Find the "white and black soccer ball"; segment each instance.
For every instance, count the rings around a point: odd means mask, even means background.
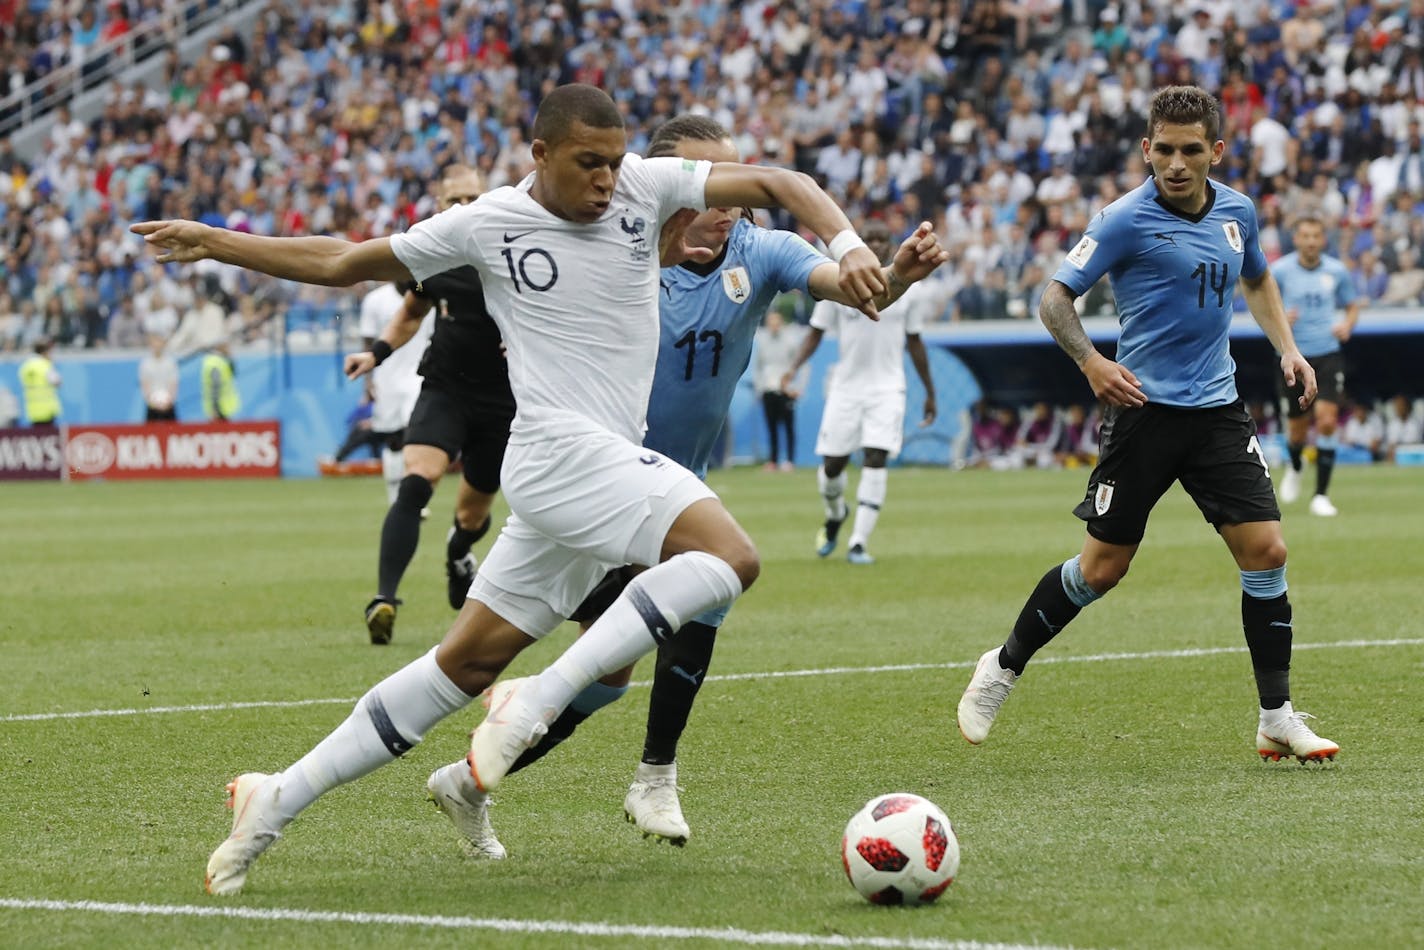
[[[959,844],[949,820],[943,811],[925,798],[909,793],[892,793],[874,798],[850,819],[843,838],[842,859],[849,881],[860,894],[873,903],[890,905],[931,903],[953,883],[960,862]]]

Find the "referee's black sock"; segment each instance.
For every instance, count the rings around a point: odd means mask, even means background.
[[[474,543],[480,540],[488,531],[491,525],[491,516],[487,516],[477,529],[469,530],[461,527],[457,515],[454,520],[452,528],[447,536],[447,544],[446,561],[454,562],[459,560],[469,553]]]
[[[1305,446],[1305,442],[1294,442],[1292,441],[1287,443],[1287,447],[1291,468],[1298,473],[1302,470],[1303,462],[1303,453]]]
[[[420,513],[433,495],[433,486],[420,475],[407,475],[400,482],[396,499],[389,508],[382,529],[380,545],[378,575],[378,596],[394,602],[399,584],[418,546],[421,520]]]

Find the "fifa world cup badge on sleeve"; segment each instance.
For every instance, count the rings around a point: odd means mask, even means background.
[[[1079,268],[1085,267],[1098,246],[1098,242],[1086,234],[1067,256],[1067,260]]]

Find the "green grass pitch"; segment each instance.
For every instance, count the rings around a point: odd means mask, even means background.
[[[511,858],[488,864],[464,858],[449,825],[423,798],[427,772],[461,755],[477,709],[447,719],[404,759],[317,802],[256,866],[241,897],[220,902],[201,892],[204,861],[229,828],[221,787],[238,771],[282,769],[324,736],[371,684],[426,650],[449,625],[441,557],[453,485],[442,485],[406,583],[394,644],[370,647],[359,615],[373,587],[384,494],[375,481],[5,485],[0,499],[0,947],[350,946],[677,947],[786,946],[972,947],[972,942],[1093,948],[1419,947],[1424,917],[1424,694],[1423,469],[1347,469],[1337,475],[1338,519],[1316,519],[1294,505],[1285,517],[1296,628],[1294,698],[1343,749],[1333,767],[1262,763],[1254,752],[1255,694],[1240,629],[1238,575],[1224,547],[1179,489],[1160,505],[1129,579],[1041,653],[1009,701],[988,743],[974,749],[957,734],[953,711],[975,657],[1004,636],[1027,593],[1047,568],[1075,552],[1083,535],[1068,511],[1083,491],[1084,472],[1007,473],[894,470],[868,569],[811,553],[820,511],[812,473],[722,472],[709,479],[760,545],[764,574],[733,611],[680,754],[683,804],[694,833],[685,850],[645,841],[622,819],[622,798],[640,751],[647,690],[639,685],[548,759],[500,787],[492,817]],[[896,789],[929,796],[953,819],[964,853],[958,882],[931,908],[877,908],[863,902],[844,881],[837,854],[844,821],[871,796]],[[512,673],[541,669],[569,639],[568,627],[522,656]],[[52,714],[172,708],[176,711],[56,717]]]

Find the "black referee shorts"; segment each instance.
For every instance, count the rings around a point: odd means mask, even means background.
[[[464,480],[473,488],[487,494],[494,494],[500,488],[500,473],[513,414],[481,407],[473,400],[427,385],[422,388],[405,431],[404,444],[428,445],[441,449],[450,459],[461,459]]]

